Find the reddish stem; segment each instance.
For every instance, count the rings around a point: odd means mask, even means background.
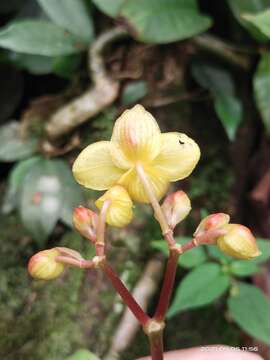
[[[163,346],[163,334],[162,332],[149,337],[149,339],[151,355],[152,360],[162,360],[164,359],[163,354],[164,353]]]
[[[140,323],[143,326],[147,325],[146,324],[150,319],[149,317],[143,310],[130,293],[129,291],[114,271],[107,262],[106,260],[102,263],[101,267],[104,272],[110,280],[113,286],[118,293],[120,295],[124,302],[129,308]]]
[[[156,311],[154,317],[157,321],[163,321],[165,317],[170,301],[175,281],[176,272],[178,264],[179,253],[175,250],[173,248],[170,252],[169,258],[167,264],[164,278],[162,288],[160,295],[159,300]]]

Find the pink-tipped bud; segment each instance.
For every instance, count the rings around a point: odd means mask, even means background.
[[[30,275],[34,278],[44,280],[50,280],[58,277],[64,270],[64,265],[56,261],[55,258],[60,255],[60,251],[54,248],[47,250],[41,251],[32,256],[29,261],[28,266],[28,271]]]
[[[167,196],[164,201],[161,207],[166,218],[171,229],[174,229],[176,225],[182,221],[189,213],[191,209],[191,204],[190,200],[185,192],[181,191],[177,191]]]
[[[195,237],[201,235],[210,230],[215,230],[223,228],[224,226],[228,224],[230,220],[230,216],[228,214],[222,213],[216,213],[208,216],[201,221],[194,234]]]
[[[259,256],[261,253],[257,246],[255,238],[251,232],[248,228],[242,225],[236,224],[229,224],[225,225],[224,229],[227,233],[217,239],[217,245],[220,249],[222,251],[226,254],[239,259],[250,259]]]
[[[76,208],[75,208],[73,212],[73,224],[76,229],[81,235],[86,237],[93,241],[95,241],[96,237],[96,232],[98,221],[98,217],[96,213],[91,210],[81,206]]]

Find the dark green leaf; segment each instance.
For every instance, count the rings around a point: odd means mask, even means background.
[[[270,134],[270,108],[269,104],[270,82],[270,53],[268,52],[262,56],[256,71],[255,76],[253,81],[254,87],[255,98],[257,106],[259,110],[266,129],[267,133]]]
[[[0,31],[0,46],[13,51],[36,55],[55,56],[72,54],[83,50],[85,48],[76,37],[56,25],[43,20],[25,20],[12,23]]]
[[[270,302],[261,290],[251,285],[243,283],[239,283],[239,293],[229,298],[228,303],[229,309],[231,314],[233,318],[240,327],[250,335],[267,344],[270,345]]]
[[[260,271],[260,269],[256,264],[251,261],[247,260],[240,260],[236,261],[233,261],[230,265],[230,271],[232,274],[242,277],[240,276],[246,277],[244,276],[249,276],[256,273]]]
[[[230,74],[227,70],[201,63],[194,63],[192,67],[192,74],[197,82],[203,87],[211,91],[214,101],[215,110],[227,134],[228,137],[232,142],[235,138],[236,132],[242,120],[243,111],[241,102],[239,100],[235,95],[235,86],[232,78]]]
[[[245,19],[243,15],[249,14],[253,15],[258,13],[270,7],[270,0],[228,0],[229,5],[234,15],[241,25],[246,28],[247,31],[257,40],[263,42],[267,41],[267,37],[251,23]]]
[[[182,281],[178,287],[172,304],[168,313],[168,317],[171,317],[180,312],[187,309],[194,308],[206,305],[212,302],[221,296],[229,287],[229,277],[222,272],[221,268],[218,264],[210,263],[205,263],[192,270]]]
[[[89,43],[93,38],[93,25],[86,6],[83,0],[37,0],[43,9],[51,19],[54,23],[60,26],[69,31],[83,41]]]
[[[147,84],[145,81],[135,81],[130,83],[124,88],[121,99],[123,105],[128,105],[133,104],[140,100],[146,95],[148,91]]]
[[[89,351],[84,349],[83,349],[76,351],[74,354],[66,358],[66,360],[100,360],[96,355]]]
[[[11,162],[29,157],[31,155],[36,152],[37,148],[37,141],[34,137],[29,138],[25,138],[20,135],[20,131],[19,124],[14,121],[0,127],[0,161]]]
[[[80,54],[72,54],[74,55],[64,56],[58,57],[54,59],[52,69],[54,73],[62,77],[67,78],[71,78],[79,67],[80,66],[81,58]]]
[[[211,19],[207,16],[200,14],[196,0],[130,0],[125,2],[121,10],[120,15],[124,18],[135,37],[140,40],[149,43],[167,43],[192,37],[207,30],[211,25]]]
[[[220,119],[229,139],[234,142],[236,133],[239,126],[242,120],[243,111],[241,102],[235,97],[231,96],[224,96],[217,96],[214,104],[216,112],[219,118]]]
[[[179,259],[179,265],[185,268],[191,268],[197,266],[201,264],[207,260],[207,256],[203,247],[197,247],[181,255]],[[168,248],[167,243],[163,240],[159,240],[161,241],[154,241],[151,243],[152,247],[162,252],[168,256]],[[177,243],[182,245],[188,241],[192,239],[191,238],[185,237],[177,237],[176,239]]]
[[[37,55],[26,54],[14,52],[9,53],[9,59],[19,68],[24,69],[35,75],[45,75],[51,73],[53,70],[53,65],[55,60],[53,57]]]
[[[121,7],[126,0],[92,0],[95,5],[103,12],[109,16],[114,17],[115,17],[118,15],[121,8]]]

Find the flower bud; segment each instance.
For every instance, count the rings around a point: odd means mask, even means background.
[[[242,225],[236,224],[228,224],[223,227],[227,234],[222,236],[217,239],[217,245],[220,249],[220,250],[226,254],[239,259],[250,259],[259,256],[261,253],[256,244],[256,240],[250,230],[246,227]]]
[[[133,205],[132,201],[128,193],[125,188],[119,185],[115,185],[107,191],[104,195],[97,199],[95,203],[98,208],[101,209],[105,201],[110,200],[110,203],[106,215],[106,221],[109,225],[117,227],[123,227],[130,223],[132,219],[133,215],[132,207]]]
[[[181,191],[177,191],[167,196],[164,201],[161,207],[166,218],[171,229],[174,229],[176,225],[182,221],[189,213],[191,209],[191,204],[190,200],[185,192]]]
[[[48,250],[44,250],[37,253],[30,258],[28,265],[28,271],[30,275],[34,278],[44,280],[50,280],[56,278],[63,272],[64,268],[64,264],[55,261],[55,257],[60,256],[60,251],[54,248]]]
[[[194,234],[195,237],[204,233],[207,231],[216,229],[220,229],[222,228],[229,223],[230,219],[230,215],[223,213],[216,213],[208,216],[201,221]]]
[[[80,234],[94,241],[96,237],[96,232],[98,221],[98,217],[96,213],[84,207],[80,206],[80,207],[75,208],[73,212],[73,224],[74,226]]]

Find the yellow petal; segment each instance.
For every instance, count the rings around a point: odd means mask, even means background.
[[[74,176],[78,183],[88,188],[96,190],[105,190],[112,186],[120,178],[123,173],[123,171],[115,166],[112,160],[110,153],[110,141],[101,141],[92,144],[85,148],[79,155],[75,161],[73,165],[73,172]]]
[[[154,165],[156,169],[160,171],[164,176],[168,176],[170,181],[176,181],[185,178],[190,175],[199,160],[200,156],[200,150],[198,144],[186,135],[181,133],[173,132],[166,133],[161,134],[161,151],[152,164]]]
[[[106,200],[110,200],[111,202],[107,211],[106,217],[106,221],[109,225],[117,227],[123,227],[129,224],[132,219],[133,215],[132,207],[133,205],[132,201],[127,191],[123,186],[115,185],[110,189],[101,197],[95,202],[96,205],[100,210]]]
[[[119,183],[125,187],[133,200],[142,203],[149,203],[148,197],[144,190],[144,188],[139,177],[138,176],[136,171],[134,168],[125,173],[119,181]],[[144,167],[147,176],[153,187],[156,196],[159,200],[166,192],[169,184],[168,179],[164,178],[158,171],[151,167]]]
[[[111,153],[114,163],[118,166],[124,169],[129,169],[135,162],[139,160],[144,164],[148,163],[158,155],[160,151],[160,130],[155,118],[140,105],[136,105],[131,109],[126,111],[117,119],[115,123],[111,140]]]

